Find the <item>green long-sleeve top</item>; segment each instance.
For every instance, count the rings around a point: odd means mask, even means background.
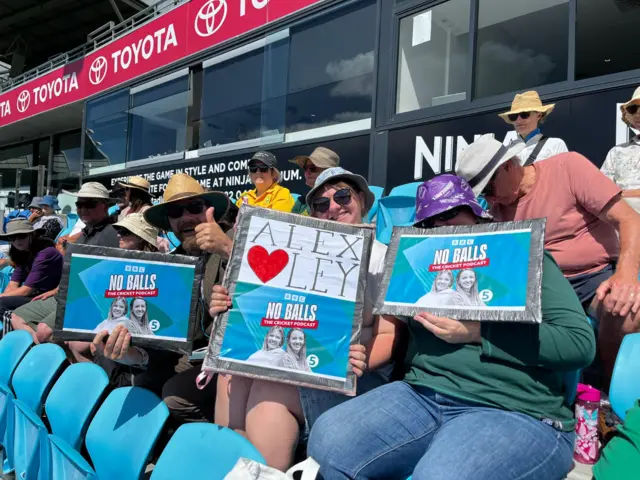
[[[561,430],[570,431],[574,429],[573,413],[565,398],[564,377],[566,372],[582,368],[590,364],[595,354],[595,336],[575,293],[550,255],[545,253],[543,267],[541,305],[542,324],[484,322],[481,328],[482,344],[450,344],[438,338],[413,319],[409,321],[410,339],[405,363],[407,367],[405,381],[412,385],[427,387],[435,391],[458,399],[496,408],[524,413],[544,421]]]

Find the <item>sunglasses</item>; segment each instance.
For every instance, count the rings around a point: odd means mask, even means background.
[[[626,111],[631,115],[635,115],[640,107],[640,106],[636,104],[633,104],[626,107]]]
[[[87,201],[84,201],[76,202],[76,208],[79,209],[92,209],[96,208],[99,203],[99,202],[91,200]]]
[[[461,211],[463,207],[456,207],[426,219],[418,223],[417,227],[427,229],[434,228],[437,222],[445,222],[450,220],[456,217]]]
[[[508,119],[512,122],[514,122],[520,117],[525,120],[529,118],[531,114],[531,112],[519,112],[521,113],[512,114],[508,115]]]
[[[127,229],[122,227],[115,227],[117,234],[121,237],[132,236],[136,235]]]
[[[346,206],[351,202],[352,196],[351,192],[348,188],[344,188],[337,191],[333,196],[333,201],[337,204],[341,206]],[[328,211],[331,203],[331,199],[326,197],[321,197],[312,201],[311,206],[312,210],[319,213],[324,213]]]
[[[315,173],[319,171],[321,169],[315,165],[311,163],[309,163],[303,167],[303,170],[306,172]]]
[[[18,240],[23,240],[29,237],[30,234],[26,233],[22,233],[20,234],[16,234],[11,236],[9,239],[10,242]]]
[[[268,172],[270,169],[271,168],[265,165],[255,166],[256,165],[252,166],[249,166],[249,169],[250,173],[255,173],[259,172],[264,173]]]
[[[169,204],[167,206],[167,214],[169,218],[177,219],[183,216],[183,212],[185,211],[193,215],[201,214],[206,206],[200,202],[193,202],[185,205]]]

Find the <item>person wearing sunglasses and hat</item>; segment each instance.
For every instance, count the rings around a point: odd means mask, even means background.
[[[161,230],[173,232],[181,243],[172,253],[178,255],[188,255],[202,258],[205,265],[201,289],[201,298],[196,311],[196,323],[192,349],[198,350],[207,346],[213,321],[206,307],[214,284],[220,283],[233,246],[232,231],[238,209],[224,193],[216,191],[206,191],[197,180],[186,174],[178,173],[170,178],[163,195],[163,202],[145,211],[144,216],[148,223]],[[201,370],[201,362],[182,356],[176,368],[177,375],[168,381],[164,386],[162,396],[170,411],[174,422],[179,424],[189,422],[213,422],[216,391],[216,378],[201,390],[196,387],[196,379]]]
[[[120,207],[119,220],[123,219],[128,215],[132,213],[143,213],[152,206],[152,196],[150,192],[151,185],[147,180],[139,176],[134,176],[125,181],[117,182],[114,190],[118,197],[118,206]]]
[[[548,137],[542,134],[540,125],[555,108],[555,104],[543,105],[537,92],[529,91],[515,96],[510,110],[498,115],[507,123],[513,125],[518,137],[513,143],[523,143],[524,147],[518,156],[527,165],[537,161],[543,160],[563,152],[567,152],[568,148],[563,140],[559,138]]]
[[[294,201],[289,190],[279,184],[281,176],[277,166],[277,161],[275,156],[271,152],[261,151],[255,154],[248,163],[248,170],[251,181],[254,185],[255,189],[244,192],[236,202],[237,207],[246,204],[290,213],[294,205]]]
[[[601,169],[603,173],[617,184],[622,190],[622,196],[636,211],[640,213],[640,135],[635,135],[627,142],[615,146],[609,151]],[[623,121],[626,125],[640,132],[640,87],[638,87],[633,94],[632,98],[620,107]]]
[[[218,395],[216,405],[216,423],[246,433],[247,437],[262,454],[269,465],[284,471],[291,465],[300,438],[304,441],[317,418],[326,411],[347,400],[346,396],[326,391],[235,377],[230,379],[221,375],[218,379]],[[379,346],[387,343],[387,333],[396,318],[373,316],[373,306],[377,297],[384,267],[386,246],[374,240],[371,252],[364,299],[361,345],[352,346],[348,358],[354,371],[359,377],[357,395],[389,382],[393,369],[390,359],[380,362],[376,357]],[[314,218],[354,225],[362,225],[364,217],[373,204],[374,196],[364,178],[339,167],[334,167],[323,171],[317,178],[314,187],[307,195],[306,199]],[[227,310],[232,302],[225,287],[216,286],[211,297],[210,314],[216,315]]]
[[[518,154],[524,146],[519,143],[507,148],[489,135],[485,135],[467,147],[457,161],[456,173],[467,180],[476,195],[483,194],[492,206],[490,211],[498,221],[524,220],[547,217],[545,247],[550,252],[573,287],[585,310],[599,322],[598,343],[603,370],[602,389],[607,390],[619,346],[625,334],[640,331],[640,284],[638,277],[640,266],[640,216],[623,200],[620,188],[598,170],[595,165],[579,153],[573,152],[556,155],[553,160],[523,166]]]
[[[62,218],[55,214],[55,210],[59,209],[56,197],[51,195],[46,195],[38,200],[38,204],[41,214],[33,223],[35,229],[43,229],[44,231],[43,235],[55,240],[58,235],[64,228],[64,222]]]
[[[338,167],[340,163],[340,157],[333,151],[325,147],[321,146],[315,149],[309,156],[298,156],[288,162],[298,165],[304,172],[305,183],[308,187],[313,188],[318,175],[329,168]],[[300,196],[295,202],[291,212],[305,216],[310,216],[310,209],[306,202],[306,196]]]
[[[403,479],[411,475],[416,479],[485,480],[515,479],[528,480],[562,480],[572,467],[575,421],[571,407],[565,398],[564,373],[588,365],[595,355],[595,339],[575,294],[550,255],[544,255],[542,279],[542,324],[513,324],[455,320],[423,312],[397,326],[397,333],[406,330],[409,335],[404,378],[343,403],[320,417],[312,429],[307,452],[321,465],[320,473],[323,479]],[[416,195],[416,228],[471,225],[492,221],[489,213],[483,210],[467,182],[453,175],[442,175],[422,183]],[[386,358],[392,357],[391,341],[387,345]]]
[[[33,225],[26,219],[14,219],[7,224],[6,234],[1,234],[0,239],[6,240],[10,243],[9,258],[15,268],[5,292],[0,295],[0,314],[3,314],[31,301],[34,297],[44,292],[57,288],[60,281],[63,262],[63,256],[56,250],[54,242],[50,239],[41,236],[42,230],[34,229]]]

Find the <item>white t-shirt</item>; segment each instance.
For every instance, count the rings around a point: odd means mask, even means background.
[[[559,138],[548,137],[542,148],[538,154],[534,163],[562,153],[568,152],[567,146],[563,140]],[[542,134],[537,134],[525,143],[525,147],[520,154],[517,155],[524,163],[529,158],[542,138]],[[511,144],[512,145],[518,142],[524,142],[520,137]]]

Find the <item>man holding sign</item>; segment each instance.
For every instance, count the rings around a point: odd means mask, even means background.
[[[406,359],[408,369],[404,381],[388,384],[336,407],[319,418],[311,432],[307,451],[321,466],[322,477],[327,480],[364,478],[373,479],[414,477],[455,480],[543,480],[564,478],[572,466],[575,421],[571,409],[564,397],[564,373],[590,364],[595,352],[595,339],[577,298],[550,255],[545,254],[542,277],[542,324],[534,324],[454,320],[424,312],[408,320],[402,330],[408,330],[410,339]],[[489,221],[489,216],[478,204],[469,185],[459,177],[443,175],[426,182],[418,189],[416,227],[428,228],[451,225],[470,225]],[[391,359],[392,349],[387,348],[387,356]]]

